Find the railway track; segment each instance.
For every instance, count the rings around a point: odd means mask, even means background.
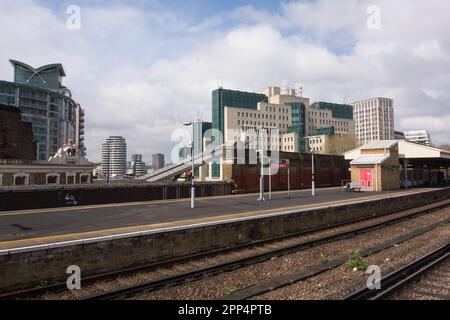
[[[192,281],[223,272],[231,271],[246,266],[266,261],[281,256],[286,255],[331,242],[349,238],[399,223],[446,208],[450,205],[450,200],[447,199],[415,208],[409,208],[396,213],[387,214],[382,222],[375,223],[368,226],[350,229],[350,230],[281,248],[277,248],[276,242],[312,233],[349,225],[371,219],[364,219],[334,226],[328,226],[320,229],[310,230],[277,238],[244,245],[237,247],[207,253],[140,267],[83,279],[84,286],[101,281],[148,271],[162,269],[179,264],[197,260],[202,258],[213,257],[241,249],[252,248],[276,247],[275,249],[265,250],[261,253],[251,255],[247,257],[230,260],[222,263],[217,263],[185,272],[174,273],[144,282],[117,289],[109,290],[80,298],[80,300],[115,299],[126,298],[141,292],[150,292],[166,286],[172,286]],[[65,284],[54,285],[0,296],[1,300],[28,299],[51,292],[57,293],[66,290]],[[394,217],[390,217],[403,212],[410,212],[404,215]]]
[[[313,240],[304,242],[283,248],[270,250],[269,251],[230,261],[182,273],[167,276],[159,279],[148,281],[135,285],[133,285],[123,288],[111,290],[81,298],[81,300],[125,299],[134,296],[143,292],[150,292],[164,287],[180,285],[184,283],[191,282],[223,272],[232,271],[247,266],[259,263],[321,245],[344,239],[352,238],[354,236],[366,233],[409,220],[415,217],[442,209],[443,207],[447,207],[443,202],[437,207],[416,212],[402,217],[387,219],[382,222],[373,224],[369,226],[358,228]],[[252,287],[251,294],[241,297],[245,299],[261,294]],[[230,297],[224,297],[221,299],[240,297],[241,291]],[[273,284],[269,284],[269,288],[274,288]]]
[[[450,300],[450,242],[434,251],[416,260],[411,263],[392,272],[381,279],[381,290],[371,290],[367,288],[363,288],[345,297],[344,300],[373,300],[400,299],[416,299],[420,297],[427,299],[439,299]]]

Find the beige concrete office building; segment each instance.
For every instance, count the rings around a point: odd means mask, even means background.
[[[371,141],[384,140],[394,140],[394,104],[392,99],[377,97],[353,103],[354,110],[353,111],[353,115],[355,123],[355,133],[360,144],[364,144]]]
[[[283,93],[280,87],[271,87],[258,91],[258,94],[262,94],[267,97],[267,101],[262,101],[257,103],[255,108],[230,106],[224,105],[224,139],[225,143],[232,141],[239,141],[243,143],[249,139],[249,132],[256,132],[261,129],[279,129],[278,146],[280,151],[291,152],[304,152],[304,138],[315,134],[317,129],[334,127],[334,133],[354,133],[355,127],[353,117],[350,106],[319,102],[311,105],[309,98],[296,95],[295,90],[289,90]],[[266,142],[271,149],[275,141],[271,139]]]
[[[329,136],[327,135],[317,135],[315,136],[309,136],[307,141],[308,141],[309,150],[310,150],[316,154],[325,154],[326,152],[326,145],[328,141]]]

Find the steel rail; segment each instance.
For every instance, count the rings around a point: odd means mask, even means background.
[[[285,247],[286,248],[276,249],[242,258],[237,259],[211,266],[199,268],[195,270],[172,275],[162,278],[148,281],[122,288],[115,289],[95,294],[80,298],[80,300],[103,300],[125,298],[132,296],[138,293],[154,291],[163,287],[178,285],[188,282],[192,282],[205,277],[209,277],[219,273],[231,271],[247,266],[263,262],[278,257],[287,255],[321,245],[344,239],[351,238],[355,236],[377,230],[391,225],[400,223],[425,214],[439,210],[449,205],[441,205],[432,209],[428,209],[404,216],[391,219],[365,227],[355,228],[351,230],[309,241]]]
[[[280,249],[274,250],[242,259],[233,260],[223,264],[199,269],[189,272],[172,276],[162,279],[142,283],[139,290],[143,290],[142,286],[146,285],[157,288],[170,283],[186,282],[181,279],[196,277],[196,275],[215,274],[221,271],[233,270],[239,267],[264,261],[280,255],[285,255],[312,247],[338,240],[349,238],[356,235],[369,232],[393,224],[400,223],[407,220],[441,210],[450,206],[450,199],[440,199],[433,202],[407,208],[377,216],[356,219],[342,223],[304,230],[299,232],[231,247],[187,256],[183,257],[120,270],[82,278],[83,285],[89,285],[101,281],[155,270],[204,258],[209,258],[239,250],[260,247],[273,243],[293,238],[349,225],[366,221],[377,218],[388,217],[405,211],[427,207],[427,208],[407,215],[391,219],[365,227],[353,229],[348,231]],[[67,290],[66,283],[57,283],[50,285],[44,286],[11,293],[0,294],[0,300],[11,300],[31,298],[51,292],[62,292]],[[87,297],[87,299],[108,299],[107,293],[113,295],[122,294],[116,290],[106,292]],[[127,288],[117,289],[124,290]],[[431,207],[428,206],[437,204]]]
[[[446,261],[450,258],[450,243],[445,245],[422,257],[392,272],[381,279],[381,284],[382,288],[379,290],[371,290],[368,288],[362,288],[346,296],[343,300],[381,300],[390,298],[396,293],[404,288],[414,281],[420,279],[423,275],[427,273],[438,265]]]

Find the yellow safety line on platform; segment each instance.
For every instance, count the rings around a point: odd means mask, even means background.
[[[217,221],[221,221],[254,216],[255,218],[259,215],[272,213],[274,214],[297,209],[306,209],[321,206],[341,204],[351,204],[353,200],[360,201],[371,199],[376,200],[386,198],[386,196],[393,196],[405,194],[404,191],[381,196],[370,196],[353,199],[346,199],[321,202],[296,206],[253,211],[200,218],[174,221],[155,224],[131,226],[83,232],[40,237],[8,241],[0,242],[0,249],[10,249],[8,248],[2,248],[2,246],[15,244],[16,245],[33,242],[29,245],[44,244],[39,242],[66,238],[65,241],[84,239],[92,237],[98,237],[107,236],[115,234],[121,234],[133,232],[139,232],[170,227],[176,227],[186,225],[198,224]],[[419,191],[415,193],[421,193]]]
[[[191,202],[190,198],[186,198],[182,199],[164,200],[159,200],[135,202],[104,204],[91,205],[70,207],[65,207],[42,209],[34,209],[24,210],[8,211],[0,213],[0,217],[5,216],[27,215],[32,214],[40,214],[53,213],[73,211],[80,211],[93,209],[106,208],[113,208],[128,207],[150,205],[169,204],[176,203]],[[253,193],[251,194],[225,195],[221,196],[201,197],[197,197],[198,201],[205,200],[215,200],[233,198],[237,198],[257,196],[260,194],[258,193]],[[289,191],[292,193],[300,193],[311,192],[311,189],[304,189],[300,190]],[[329,188],[325,188],[320,190],[330,190],[344,188],[342,187],[333,187]],[[272,192],[272,194],[284,194],[289,192],[287,191],[279,191],[275,192]]]

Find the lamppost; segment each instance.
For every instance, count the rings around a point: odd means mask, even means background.
[[[189,123],[185,123],[184,126],[192,126],[192,132],[191,151],[191,159],[192,163],[191,174],[191,209],[194,209],[195,207],[195,186],[194,182],[195,176],[194,169],[194,122],[187,122]]]
[[[272,163],[272,159],[269,157],[269,186],[269,199],[272,200],[272,175],[271,171]]]
[[[311,154],[312,168],[311,166],[312,174],[312,195],[314,198],[315,194],[315,176],[314,159],[314,152],[313,148],[309,147],[309,143],[310,137],[306,137],[303,139],[307,140],[308,146],[310,149]]]

